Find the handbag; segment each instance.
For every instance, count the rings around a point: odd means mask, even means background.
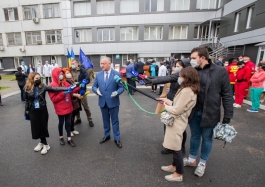
[[[166,111],[162,111],[161,116],[160,118],[162,123],[168,126],[172,127],[174,122],[174,118],[175,119],[173,115],[170,114],[170,113]]]

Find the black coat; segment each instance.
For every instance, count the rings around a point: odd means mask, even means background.
[[[26,82],[27,75],[23,73],[19,72],[16,72],[15,74],[17,82],[19,86],[24,86]]]
[[[136,62],[134,68],[139,74],[143,74],[144,72],[143,68],[145,64],[142,62]]]
[[[233,116],[233,99],[232,94],[230,90],[230,81],[226,69],[221,66],[216,65],[211,63],[210,68],[209,75],[206,86],[204,104],[201,123],[199,127],[212,127],[216,126],[219,121],[220,123],[221,113],[221,102],[224,109],[224,118],[229,118],[230,120]],[[173,75],[162,77],[158,77],[154,79],[151,79],[153,84],[167,83],[171,82],[177,82],[178,78],[178,74],[171,74]],[[192,118],[196,110],[194,107],[190,115],[189,120]]]

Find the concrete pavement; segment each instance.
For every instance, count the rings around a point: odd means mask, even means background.
[[[67,145],[63,146],[59,145],[58,136],[58,118],[54,112],[53,106],[47,97],[50,117],[49,122],[50,139],[48,139],[51,149],[44,157],[39,153],[34,153],[33,149],[39,141],[31,139],[30,125],[28,121],[23,120],[24,104],[20,102],[19,94],[4,99],[5,106],[0,107],[0,124],[1,128],[0,135],[0,186],[6,187],[25,186],[29,187],[46,186],[116,186],[138,186],[205,186],[223,187],[230,186],[243,186],[259,187],[264,186],[264,172],[265,155],[264,110],[259,113],[249,113],[245,110],[249,107],[245,105],[240,109],[235,109],[235,114],[231,123],[238,132],[237,138],[223,149],[223,142],[215,140],[213,150],[207,165],[205,176],[199,178],[193,175],[194,168],[185,168],[184,181],[180,183],[171,183],[164,180],[165,173],[159,167],[172,163],[172,155],[162,155],[163,126],[157,116],[143,113],[135,106],[125,92],[121,97],[120,122],[122,149],[117,148],[112,139],[100,146],[99,141],[103,136],[102,120],[100,110],[97,104],[97,96],[93,95],[88,96],[89,105],[92,111],[92,115],[95,127],[89,127],[84,112],[81,113],[82,124],[75,127],[81,133],[73,138],[78,147],[73,148]],[[157,103],[137,93],[133,96],[145,110],[154,111]],[[186,146],[189,151],[189,137]]]

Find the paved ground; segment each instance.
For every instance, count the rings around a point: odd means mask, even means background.
[[[49,124],[50,139],[48,139],[51,149],[44,157],[39,153],[34,153],[33,149],[39,142],[31,139],[31,135],[29,122],[23,120],[24,103],[20,103],[19,95],[12,96],[4,99],[5,106],[0,107],[0,186],[6,187],[25,186],[29,187],[46,186],[116,186],[140,186],[202,186],[225,187],[229,186],[252,187],[264,186],[265,141],[264,120],[265,112],[251,114],[246,112],[247,106],[236,110],[232,123],[239,133],[234,142],[223,149],[223,143],[215,140],[212,154],[207,164],[207,169],[204,177],[200,178],[193,175],[194,168],[185,168],[184,182],[176,184],[164,181],[164,177],[167,173],[163,172],[160,167],[171,163],[172,155],[165,156],[160,154],[163,138],[163,127],[157,116],[142,113],[132,102],[125,93],[121,97],[120,120],[121,138],[123,149],[118,149],[112,140],[100,146],[99,141],[103,135],[101,114],[97,104],[97,96],[89,95],[89,104],[92,110],[95,127],[89,127],[85,119],[85,115],[82,111],[83,123],[75,128],[81,133],[73,138],[78,147],[73,148],[67,145],[63,146],[59,145],[57,128],[58,120],[50,100],[48,104],[50,113]],[[135,97],[144,108],[150,111],[154,111],[156,103],[136,92]],[[189,141],[186,148],[189,149]],[[144,90],[149,92],[149,88]]]

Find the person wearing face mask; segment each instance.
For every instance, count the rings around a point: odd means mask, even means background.
[[[39,61],[36,66],[35,69],[35,71],[41,75],[41,82],[43,82],[43,67],[41,63],[41,61]]]
[[[160,168],[164,171],[173,173],[173,174],[165,176],[165,180],[173,182],[181,182],[183,179],[184,168],[183,161],[183,157],[181,151],[182,135],[186,128],[188,124],[188,119],[193,107],[195,107],[198,93],[200,89],[198,72],[192,67],[188,67],[182,69],[179,74],[178,83],[180,84],[180,88],[174,97],[173,101],[163,98],[158,98],[157,100],[164,102],[165,110],[173,116],[175,117],[175,119],[172,126],[166,126],[166,131],[164,139],[163,146],[168,149],[173,150],[173,161],[171,165],[163,166]]]
[[[251,61],[249,56],[245,54],[243,57],[243,60],[245,64],[245,66],[249,68],[250,70],[250,75],[248,81],[248,87],[246,89],[244,95],[246,99],[247,95],[248,97],[249,89],[251,85],[250,79],[252,75],[256,72],[256,65]]]
[[[34,69],[30,63],[27,69],[27,74],[29,74],[33,72],[35,72],[35,67]]]
[[[46,98],[45,98],[47,90],[49,92],[59,92],[64,95],[64,93],[59,91],[66,91],[69,89],[62,87],[61,88],[55,87],[51,87],[46,85],[41,82],[40,78],[41,78],[39,73],[34,72],[29,74],[25,87],[25,119],[31,120],[30,121],[31,127],[32,139],[40,139],[40,143],[34,148],[34,151],[41,151],[41,154],[46,154],[50,147],[47,142],[46,138],[49,137],[48,126],[48,120],[49,116],[47,108]]]
[[[63,126],[65,122],[65,127],[67,134],[67,141],[70,146],[75,147],[76,145],[73,141],[71,137],[71,114],[73,110],[72,100],[72,96],[76,97],[80,97],[80,95],[79,94],[75,94],[76,93],[81,90],[80,89],[79,87],[74,89],[72,93],[74,93],[74,94],[56,93],[49,92],[49,94],[50,98],[53,103],[55,111],[58,116],[59,122],[58,128],[59,132],[59,141],[61,145],[65,145],[63,134]],[[63,72],[61,68],[55,68],[52,73],[52,80],[53,80],[50,85],[52,87],[69,87],[70,85],[64,78]]]
[[[75,93],[72,94],[72,99],[73,111],[71,115],[71,136],[77,135],[80,133],[76,130],[75,130],[74,126],[75,126],[74,120],[76,115],[82,110],[81,105],[81,101],[79,97],[75,97],[78,95]],[[66,80],[69,84],[73,86],[74,84],[75,86],[75,82],[72,75],[71,70],[70,68],[63,68],[62,71],[63,69],[64,76]]]
[[[250,80],[251,75],[251,71],[248,66],[245,66],[245,63],[241,61],[237,63],[238,69],[236,73],[235,82],[235,101],[233,105],[236,108],[241,108],[242,103],[243,103],[245,91],[248,87],[248,80]]]
[[[225,66],[229,76],[231,88],[232,95],[236,94],[235,93],[235,88],[236,74],[238,70],[238,66],[237,64],[238,62],[236,58],[232,59],[231,58],[231,63],[227,66]],[[225,64],[227,63],[226,61]]]
[[[48,85],[49,81],[51,84],[52,79],[51,81],[51,65],[47,62],[49,61],[45,61],[45,65],[43,67],[43,74],[45,77],[46,81],[46,85]]]
[[[90,77],[89,75],[82,65],[80,65],[78,60],[74,59],[72,61],[72,67],[70,68],[73,76],[74,81],[77,82],[82,82],[85,78],[88,82],[88,85],[90,81]],[[86,114],[88,122],[90,127],[94,127],[94,122],[93,124],[91,112],[88,104],[87,97],[83,97],[81,100],[81,103]],[[77,116],[76,114],[76,119],[75,124],[79,124],[81,123],[80,112],[78,112]]]
[[[21,96],[21,102],[24,102],[25,101],[24,96],[24,87],[26,83],[26,81],[27,75],[23,73],[22,74],[22,69],[23,68],[19,67],[17,68],[18,72],[15,73],[16,79],[19,87],[21,91],[20,98]]]
[[[52,69],[59,68],[59,65],[55,62],[57,61],[53,60],[51,66],[51,72],[54,70]]]
[[[158,76],[158,66],[156,64],[155,60],[153,60],[152,63],[149,68],[150,75],[153,77],[156,76]],[[155,93],[156,93],[157,88],[157,84],[153,85],[155,84],[152,84],[152,90],[151,91]]]
[[[23,59],[21,62],[20,68],[21,66],[23,72],[24,71],[26,73],[28,68],[26,64],[25,66],[25,63]]]
[[[161,61],[160,63],[159,72],[158,70],[158,75],[159,77],[166,76],[167,76],[167,70],[166,66],[165,66],[163,61]],[[164,89],[164,84],[160,84],[159,87],[160,88],[159,91],[158,95],[161,95],[162,93],[163,87]]]

